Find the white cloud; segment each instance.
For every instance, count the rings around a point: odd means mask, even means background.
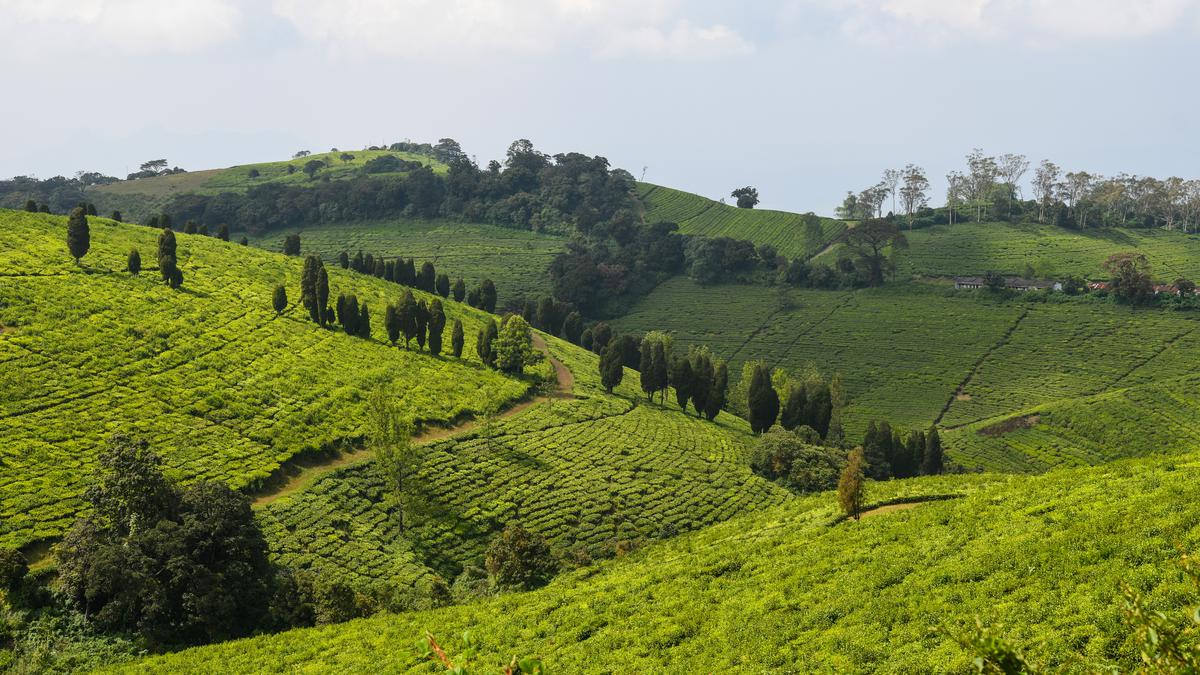
[[[292,23],[302,37],[320,43],[339,55],[383,54],[432,60],[487,57],[495,54],[543,56],[565,49],[580,48],[598,57],[657,56],[681,59],[700,58],[747,52],[752,46],[724,25],[696,26],[681,16],[682,0],[273,0],[274,12]]]
[[[842,30],[853,37],[872,42],[919,38],[938,40],[953,38],[1022,39],[1035,40],[1048,38],[1073,40],[1138,38],[1166,32],[1185,22],[1187,15],[1196,15],[1200,0],[815,0],[815,4],[842,14]]]
[[[183,53],[197,51],[223,42],[237,36],[241,25],[241,11],[229,0],[0,0],[0,22],[12,37],[47,39],[57,45],[78,45],[84,48],[102,47],[132,53],[174,52]]]

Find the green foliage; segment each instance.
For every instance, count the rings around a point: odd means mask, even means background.
[[[544,585],[556,574],[558,565],[545,538],[530,532],[517,523],[511,523],[489,544],[485,557],[485,564],[493,586],[500,589],[515,590],[528,590]]]
[[[87,253],[90,247],[90,234],[87,217],[83,208],[77,207],[71,211],[67,223],[66,235],[67,245],[70,255],[75,259],[76,263]]]
[[[0,588],[10,592],[15,589],[24,578],[28,571],[28,567],[25,557],[19,550],[10,548],[0,548]]]
[[[866,464],[862,448],[855,448],[849,454],[847,462],[841,472],[837,487],[837,494],[839,506],[846,515],[858,520],[862,511],[866,495],[865,482],[865,474]]]
[[[141,267],[141,259],[139,251],[135,248],[131,249],[127,258],[126,268],[129,273],[136,275],[140,273]]]
[[[533,347],[531,338],[530,327],[521,316],[512,316],[505,324],[492,344],[494,354],[495,366],[503,372],[521,375],[525,368],[537,364],[542,358],[542,354]]]
[[[456,358],[461,358],[464,345],[464,334],[462,321],[456,318],[453,325],[451,341],[452,348],[451,353]]]
[[[841,471],[845,463],[843,455],[840,450],[818,447],[819,438],[811,428],[802,427],[794,433],[776,426],[759,437],[750,460],[751,468],[758,474],[802,492],[815,492],[834,489],[837,485]]]
[[[753,369],[747,391],[747,398],[748,416],[751,428],[756,433],[763,433],[776,423],[780,407],[779,398],[771,381],[770,371],[767,366],[760,364]]]
[[[610,394],[621,383],[624,373],[624,356],[618,340],[612,339],[603,349],[598,363],[601,381],[606,391]]]

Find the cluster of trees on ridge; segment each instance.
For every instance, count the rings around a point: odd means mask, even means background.
[[[1200,180],[1169,177],[1164,179],[1123,173],[1108,177],[1084,171],[1065,171],[1051,160],[1043,160],[1034,168],[1028,184],[1030,197],[1026,199],[1024,179],[1032,167],[1025,155],[1009,153],[991,157],[978,148],[966,155],[966,168],[946,174],[947,191],[942,207],[930,209],[930,185],[923,169],[911,163],[902,169],[886,169],[879,182],[858,192],[849,192],[838,211],[838,217],[858,220],[884,217],[886,212],[904,216],[910,228],[959,222],[1018,221],[1049,223],[1076,229],[1114,226],[1148,228],[1160,227],[1194,233],[1200,228]]]

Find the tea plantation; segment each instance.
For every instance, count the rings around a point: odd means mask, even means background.
[[[1030,265],[1039,277],[1051,278],[1073,275],[1088,279],[1107,279],[1102,266],[1107,257],[1115,253],[1136,250],[1146,255],[1157,277],[1167,284],[1179,277],[1200,278],[1200,235],[1154,229],[1128,229],[1112,228],[1078,231],[1049,225],[998,223],[960,223],[952,226],[942,225],[906,232],[910,247],[897,253],[898,273],[903,277],[915,275],[933,276],[980,275],[990,270],[1012,275],[1022,275]],[[831,264],[835,255],[832,251],[821,258]]]
[[[671,330],[684,343],[706,344],[731,362],[734,374],[746,360],[762,359],[772,366],[799,369],[811,364],[827,374],[842,373],[850,399],[845,418],[847,437],[857,440],[870,419],[884,419],[905,429],[924,428],[936,422],[952,430],[969,424],[979,428],[1034,407],[1156,383],[1156,396],[1186,400],[1191,396],[1187,378],[1200,355],[1197,317],[1190,313],[1137,309],[1082,298],[1053,304],[1018,298],[1006,301],[928,284],[908,283],[850,292],[795,290],[780,296],[778,290],[741,286],[701,286],[680,277],[660,286],[614,325],[626,331]],[[1028,470],[1126,456],[1191,449],[1192,445],[1173,443],[1165,447],[1152,441],[1105,445],[1104,434],[1141,425],[1161,425],[1159,406],[1148,404],[1137,413],[1127,410],[1118,426],[1072,424],[1074,444],[1030,433],[1023,435],[1024,443],[999,444],[985,437],[951,433],[945,440],[951,456],[969,467]],[[1109,448],[1104,454],[1088,448],[1099,444]],[[715,323],[707,318],[720,315],[729,319]]]
[[[690,193],[645,183],[638,183],[639,196],[645,208],[646,222],[673,222],[678,224],[681,233],[714,237],[728,237],[747,240],[759,245],[767,244],[775,247],[779,253],[790,258],[807,258],[817,253],[837,238],[847,228],[844,222],[827,218],[820,218],[821,236],[811,242],[806,233],[804,217],[797,213],[754,209],[742,209]]]
[[[125,431],[147,438],[177,478],[220,478],[235,487],[255,486],[293,456],[356,442],[363,435],[364,392],[383,380],[404,391],[404,412],[428,424],[441,424],[490,406],[525,396],[532,381],[507,378],[474,362],[388,347],[382,326],[383,308],[400,297],[402,287],[329,266],[331,293],[352,292],[369,303],[374,318],[372,341],[317,327],[297,307],[301,260],[200,236],[177,234],[179,262],[186,279],[178,291],[165,287],[152,267],[135,276],[125,271],[126,254],[135,246],[146,261],[154,260],[158,231],[91,217],[91,250],[77,267],[64,247],[65,217],[0,210],[0,438],[0,545],[20,545],[60,534],[81,507],[80,493],[98,447],[114,432]],[[486,314],[448,300],[448,319],[462,318],[467,332],[466,354],[474,354],[474,336]],[[282,282],[293,303],[278,317],[271,308],[272,289]]]
[[[300,233],[303,253],[317,253],[329,264],[335,264],[340,253],[346,250],[352,257],[358,250],[378,256],[414,258],[418,269],[425,260],[432,262],[439,273],[446,273],[453,280],[462,276],[470,288],[482,278],[489,278],[496,282],[500,308],[510,299],[547,295],[552,290],[547,271],[553,258],[563,250],[567,238],[550,234],[542,234],[490,225],[443,220],[398,219],[386,222],[345,223],[294,230],[276,230],[260,237],[251,237],[251,244],[271,250],[281,250],[286,235]]]
[[[652,541],[788,500],[789,492],[750,473],[746,460],[751,437],[744,421],[725,414],[712,423],[682,413],[672,404],[665,407],[605,394],[591,374],[598,371],[594,354],[550,338],[551,352],[577,373],[573,400],[552,399],[471,433],[422,447],[416,480],[423,488],[416,524],[403,534],[387,511],[386,488],[375,464],[361,463],[324,476],[307,489],[261,508],[260,516],[279,562],[365,587],[373,583],[416,584],[433,570],[450,579],[465,565],[480,566],[488,541],[511,521],[545,536],[557,550],[595,558],[612,557],[619,543]],[[636,396],[628,385],[617,393]]]
[[[825,493],[744,516],[564,575],[541,590],[437,610],[391,615],[201,648],[127,665],[124,672],[257,672],[312,671],[430,672],[413,645],[429,630],[455,658],[464,652],[462,634],[469,632],[477,653],[470,665],[494,672],[513,655],[539,657],[549,672],[968,672],[972,660],[952,637],[973,630],[975,620],[998,628],[1033,660],[1051,669],[1090,672],[1131,668],[1138,660],[1120,610],[1121,582],[1145,594],[1153,606],[1175,615],[1183,611],[1185,584],[1175,566],[1179,548],[1192,552],[1200,543],[1200,503],[1194,497],[1200,466],[1193,454],[1181,465],[1143,459],[1031,476],[978,475],[936,477],[868,485],[872,502],[904,496],[959,494],[962,498],[926,503],[913,509],[834,524],[833,498]]]

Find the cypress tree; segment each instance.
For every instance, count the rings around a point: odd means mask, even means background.
[[[495,284],[489,279],[484,279],[481,284],[480,308],[485,311],[491,313],[495,312],[497,300],[497,294]]]
[[[594,351],[593,348],[594,341],[592,329],[588,328],[583,330],[580,336],[579,345],[589,351]]]
[[[712,385],[713,369],[711,359],[706,350],[697,350],[691,353],[693,384],[691,395],[692,404],[698,416],[702,415],[707,406],[707,399]]]
[[[168,227],[163,229],[158,238],[158,261],[161,277],[164,283],[170,283],[177,267],[176,262],[176,252],[177,248],[175,235],[171,229]]]
[[[429,261],[425,261],[421,267],[418,285],[419,289],[429,292],[434,292],[435,288],[436,276],[434,265]]]
[[[605,348],[612,339],[613,335],[611,327],[605,322],[596,323],[592,328],[592,350],[598,354]]]
[[[621,347],[616,340],[612,340],[601,352],[599,366],[602,384],[608,393],[612,394],[614,388],[619,385],[623,378],[624,370],[624,355]]]
[[[429,353],[435,357],[441,354],[444,330],[446,322],[446,318],[442,301],[436,299],[432,301],[430,308],[430,317],[428,325],[428,337]]]
[[[277,315],[281,313],[287,306],[287,299],[286,290],[283,285],[277,285],[274,290],[273,294],[272,303],[273,308]]]
[[[416,269],[415,261],[413,258],[409,258],[406,262],[404,268],[404,273],[406,280],[405,284],[411,286],[416,287],[418,283],[418,277]]]
[[[417,322],[416,315],[417,307],[415,299],[411,291],[407,289],[397,309],[400,328],[405,340],[405,349],[409,348],[409,342],[416,336],[417,330]]]
[[[364,259],[363,253],[360,249],[355,255],[351,269],[358,272],[362,272],[365,264]]]
[[[537,322],[537,302],[528,299],[523,302],[521,314],[522,318],[529,324],[532,326]]]
[[[49,206],[45,203],[41,203],[38,208],[39,212],[47,214],[51,213]]]
[[[451,345],[452,347],[452,355],[456,358],[461,358],[464,346],[465,337],[461,320],[456,318],[453,325]]]
[[[185,234],[196,234],[198,230],[197,225],[194,220],[189,220],[185,222],[184,230]]]
[[[390,260],[385,263],[384,276],[383,278],[387,281],[392,282],[396,281],[395,271],[396,267],[396,260]]]
[[[173,224],[173,221],[170,215],[166,213],[163,213],[158,216],[158,225],[164,228],[171,228]]]
[[[926,437],[926,442],[921,470],[924,475],[936,475],[944,472],[944,458],[939,434],[936,427],[931,427]]]
[[[416,338],[419,350],[425,347],[427,335],[427,328],[430,318],[430,311],[424,299],[417,302],[415,315],[416,323]]]
[[[727,401],[728,377],[728,370],[727,365],[724,361],[720,361],[715,365],[713,383],[706,403],[705,416],[710,422],[717,417]]]
[[[141,260],[139,251],[135,248],[130,251],[127,260],[127,271],[135,276],[140,273],[141,265]]]
[[[380,278],[384,278],[386,274],[386,265],[385,260],[381,257],[375,259],[373,271],[373,276]]]
[[[110,219],[117,222],[122,222],[123,218],[121,211],[115,210],[111,213]]]
[[[24,210],[27,212],[36,213],[38,210],[38,206],[35,200],[30,199],[25,202]]]
[[[674,387],[676,400],[681,409],[686,412],[687,405],[691,394],[693,383],[692,370],[688,359],[680,357],[673,361],[670,374],[671,385]]]
[[[455,301],[462,302],[466,295],[466,287],[465,282],[461,277],[456,279],[452,287],[452,296]]]
[[[806,423],[807,401],[806,391],[804,387],[799,385],[793,385],[790,389],[782,411],[780,422],[784,429],[791,431]]]
[[[319,311],[319,323],[323,326],[333,321],[334,317],[330,316],[328,311],[329,291],[329,285],[327,272],[322,262],[317,269],[316,296],[317,307]]]
[[[450,280],[448,275],[444,274],[438,274],[435,285],[437,294],[444,298],[448,298],[450,294]]]
[[[356,295],[352,294],[346,297],[343,308],[344,321],[343,322],[343,329],[346,334],[352,336],[360,334],[358,325],[360,316],[358,303]]]
[[[815,387],[808,399],[805,409],[804,423],[816,430],[824,439],[828,433],[832,415],[832,405],[831,394],[828,384],[822,383]]]
[[[536,310],[536,318],[541,330],[557,335],[561,328],[561,321],[558,319],[555,304],[553,298],[549,296],[545,296],[539,300]]]
[[[75,259],[76,265],[88,251],[90,247],[90,232],[84,208],[77,207],[71,211],[67,224],[66,241],[70,255]]]
[[[205,236],[209,236],[209,227],[206,223],[202,224],[198,227],[198,234]]]
[[[343,328],[344,329],[346,321],[346,317],[345,308],[346,298],[344,294],[339,293],[336,303],[336,319]]]
[[[561,331],[562,336],[570,342],[574,344],[579,344],[583,330],[583,324],[581,314],[577,311],[573,311],[568,314],[563,323]]]
[[[230,233],[228,225],[223,223],[219,226],[217,234],[217,238],[223,241],[228,242],[230,238]]]
[[[315,323],[320,323],[322,306],[318,302],[318,292],[317,287],[320,270],[322,266],[319,257],[310,254],[305,259],[301,279],[301,294],[302,304],[308,312],[311,320]]]
[[[768,430],[775,422],[779,412],[779,399],[772,383],[770,371],[765,365],[759,365],[754,369],[747,393],[747,401],[749,412],[749,420],[752,432],[760,434]]]
[[[389,342],[393,346],[395,346],[400,336],[400,325],[396,308],[394,304],[388,302],[385,312],[385,328]]]
[[[97,216],[98,214],[96,208],[94,204],[90,202],[86,204],[85,210],[85,214],[89,216]]]
[[[364,259],[362,273],[370,275],[374,275],[375,265],[375,260],[373,254],[367,253]]]
[[[367,303],[365,299],[361,306],[358,319],[358,337],[369,340],[371,338],[370,317]]]
[[[490,366],[494,364],[494,354],[492,348],[492,342],[498,334],[498,328],[494,320],[489,320],[488,324],[484,328],[480,330],[477,340],[477,353],[484,365]]]
[[[649,339],[643,338],[640,345],[639,380],[642,391],[646,393],[649,401],[653,399],[653,395],[657,390],[656,384],[654,380],[653,365],[653,353],[654,349],[653,345]]]
[[[350,264],[350,260],[347,251],[342,251],[339,255],[339,264],[342,269],[348,269]]]
[[[660,397],[661,402],[665,404],[665,393],[669,385],[669,371],[668,360],[664,343],[660,340],[655,342],[653,346],[652,361],[651,366],[654,390],[663,393]]]

